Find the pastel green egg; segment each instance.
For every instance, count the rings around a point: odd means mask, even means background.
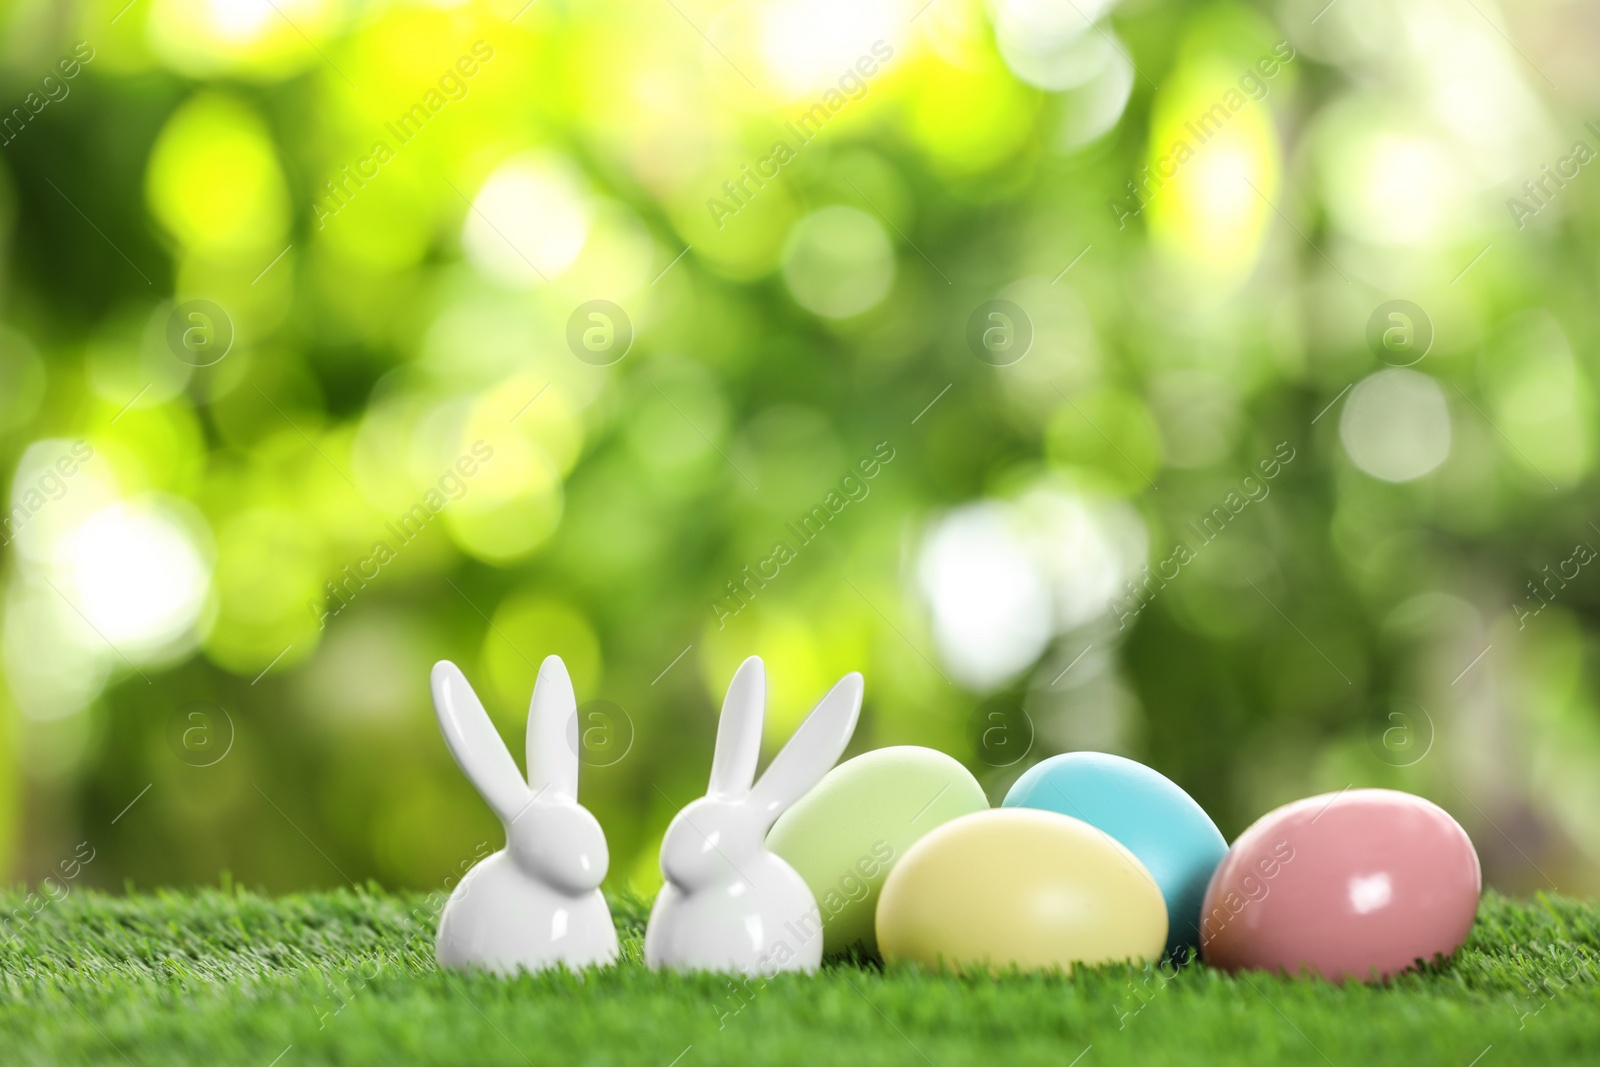
[[[1004,808],[973,814],[947,822],[915,843],[890,873],[880,896],[875,926],[885,961],[910,961],[965,973],[1017,969],[1071,971],[1075,965],[1159,959],[1167,940],[1167,909],[1161,890],[1135,855],[1105,833],[1073,817],[1036,809]]]
[[[870,751],[838,765],[775,823],[766,840],[769,848],[796,869],[811,889],[823,917],[824,953],[835,953],[856,944],[870,954],[877,950],[874,922],[879,893],[890,870],[920,837],[952,819],[990,808],[983,789],[967,769],[947,754],[919,746],[897,746]]]

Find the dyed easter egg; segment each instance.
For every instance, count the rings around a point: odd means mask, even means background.
[[[890,870],[919,837],[953,818],[990,808],[982,787],[963,765],[944,753],[918,746],[898,746],[871,751],[838,765],[775,823],[767,839],[768,847],[800,873],[814,895],[823,918],[824,953],[838,952],[854,944],[869,952],[877,952],[874,919],[879,893]]]
[[[1198,943],[1201,905],[1210,877],[1227,852],[1227,843],[1208,815],[1184,790],[1155,770],[1133,760],[1099,752],[1074,752],[1049,757],[1026,771],[1010,789],[1001,806],[1042,809],[1070,816],[1104,831],[1136,855],[1155,880],[1167,904],[1169,951]]]
[[[1014,808],[979,812],[949,821],[916,841],[890,872],[879,899],[876,919],[879,946],[886,961],[912,961],[959,971],[1072,969],[1074,965],[1159,958],[1167,939],[1166,906],[1156,883],[1134,854],[1104,833],[1079,820],[1049,811]]]
[[[1421,797],[1385,789],[1356,789],[1299,800],[1265,815],[1241,835],[1215,873],[1206,895],[1202,925],[1202,954],[1207,963],[1226,969],[1261,969],[1299,973],[1306,970],[1331,980],[1381,980],[1412,967],[1415,961],[1450,955],[1465,941],[1475,917],[1481,891],[1480,861],[1466,832],[1447,812]]]

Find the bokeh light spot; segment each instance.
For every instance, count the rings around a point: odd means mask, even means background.
[[[849,318],[876,306],[888,292],[895,273],[894,252],[881,225],[873,217],[853,208],[838,205],[824,208],[800,220],[791,232],[784,256],[783,276],[796,301],[808,310],[828,318]]]
[[[152,213],[182,243],[192,249],[225,254],[253,252],[271,245],[271,255],[280,249],[288,221],[288,195],[273,143],[263,122],[249,107],[231,97],[205,92],[178,108],[158,137],[148,167],[146,191]]]
[[[94,513],[69,536],[64,555],[73,605],[100,634],[126,655],[164,651],[196,623],[210,588],[210,568],[184,524],[163,507],[150,501],[122,501]]]
[[[1369,376],[1351,390],[1340,419],[1340,438],[1348,455],[1358,468],[1374,477],[1393,482],[1406,482],[1422,477],[1444,463],[1451,450],[1451,422],[1444,393],[1435,380],[1419,372],[1401,369],[1388,369]]]
[[[511,159],[495,170],[481,187],[466,217],[462,241],[469,260],[485,274],[507,284],[525,288],[558,277],[574,263],[585,244],[590,220],[579,178],[569,164],[551,157],[528,155]]]

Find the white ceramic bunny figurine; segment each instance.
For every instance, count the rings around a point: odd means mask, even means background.
[[[655,902],[647,927],[644,947],[647,964],[658,969],[733,971],[768,976],[781,970],[813,971],[820,965],[823,945],[820,910],[807,884],[791,866],[766,848],[765,839],[775,820],[825,775],[843,752],[855,728],[864,692],[860,673],[848,673],[826,694],[756,782],[755,777],[762,733],[766,684],[762,660],[751,656],[736,671],[722,707],[707,795],[688,804],[667,827],[659,856],[666,881]]]
[[[594,816],[576,802],[580,758],[568,732],[576,725],[576,702],[572,684],[560,657],[549,656],[540,667],[530,705],[526,741],[528,777],[525,784],[513,758],[461,670],[448,660],[436,663],[431,676],[432,695],[440,726],[452,755],[505,827],[507,845],[472,868],[453,892],[442,912],[435,951],[441,966],[459,969],[475,966],[506,975],[564,965],[573,969],[615,961],[619,945],[608,907],[598,888],[608,871],[608,854],[604,833]]]

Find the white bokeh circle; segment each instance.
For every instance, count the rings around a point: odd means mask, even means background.
[[[1360,470],[1374,477],[1391,482],[1406,482],[1422,477],[1440,466],[1449,456],[1452,439],[1450,415],[1442,387],[1430,376],[1407,369],[1386,369],[1365,378],[1352,389],[1340,419],[1340,438],[1347,455]]]

